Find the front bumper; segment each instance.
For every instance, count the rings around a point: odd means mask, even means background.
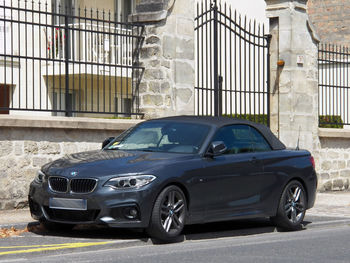
[[[45,183],[39,184],[34,181],[30,184],[29,197],[29,204],[32,217],[37,220],[45,220],[53,222],[72,224],[106,224],[111,227],[130,228],[144,228],[148,227],[154,201],[156,197],[154,192],[151,188],[150,184],[141,189],[123,190],[116,190],[109,187],[98,186],[93,193],[85,194],[80,194],[58,193],[52,192]],[[86,200],[88,209],[83,211],[66,209],[53,209],[49,207],[49,202],[50,198],[57,198],[80,199]],[[137,211],[136,217],[135,210]]]

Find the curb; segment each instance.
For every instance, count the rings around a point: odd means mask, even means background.
[[[346,225],[350,226],[350,218],[342,217],[334,217],[334,220],[330,219],[332,218],[327,218],[331,220],[329,220],[321,221],[308,224],[304,227],[307,229],[312,229],[324,227],[331,227],[342,226],[346,226]]]
[[[29,224],[41,224],[38,222],[24,222],[22,223],[14,223],[0,224],[0,229],[3,228],[9,228],[13,227],[17,229],[22,229],[26,228]]]

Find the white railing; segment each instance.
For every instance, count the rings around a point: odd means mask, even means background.
[[[132,30],[118,27],[106,26],[94,24],[78,23],[68,24],[69,30],[69,60],[82,62],[132,66],[132,51],[133,45]],[[48,57],[52,59],[64,59],[65,55],[66,31],[63,24],[55,28],[44,29],[46,35],[47,49]]]

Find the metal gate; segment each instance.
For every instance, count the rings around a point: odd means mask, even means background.
[[[139,110],[138,87],[144,68],[139,65],[139,52],[143,37],[144,26],[137,24],[125,22],[120,18],[118,8],[113,12],[68,6],[50,5],[36,1],[16,1],[0,0],[0,114],[18,114],[24,111],[40,112],[41,115],[58,115],[83,117],[88,116],[111,117],[127,117],[133,115],[142,115]]]
[[[269,71],[270,65],[269,49],[271,36],[265,34],[264,26],[252,21],[248,21],[246,17],[242,18],[236,11],[232,11],[230,6],[212,1],[203,0],[197,4],[197,14],[195,20],[196,48],[196,54],[195,111],[197,115],[229,116],[247,119],[269,125],[269,88],[270,84]]]
[[[332,44],[320,43],[318,47],[318,74],[319,78],[318,82],[319,92],[319,127],[326,128],[342,128],[350,125],[350,51],[348,47],[340,46]]]

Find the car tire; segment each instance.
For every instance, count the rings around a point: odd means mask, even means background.
[[[40,220],[40,222],[43,226],[44,226],[46,230],[54,232],[60,232],[69,231],[73,229],[75,225],[73,224],[69,224],[53,222],[49,221],[45,219]]]
[[[298,230],[302,228],[302,222],[304,218],[306,209],[306,193],[303,186],[299,181],[293,180],[287,184],[282,193],[279,203],[276,216],[271,217],[271,221],[277,226],[282,228],[286,230],[293,231]]]
[[[184,227],[187,213],[187,203],[186,198],[182,190],[178,187],[174,185],[171,185],[162,190],[162,192],[158,196],[154,204],[147,233],[153,238],[158,240],[167,242],[174,241],[181,233]]]

